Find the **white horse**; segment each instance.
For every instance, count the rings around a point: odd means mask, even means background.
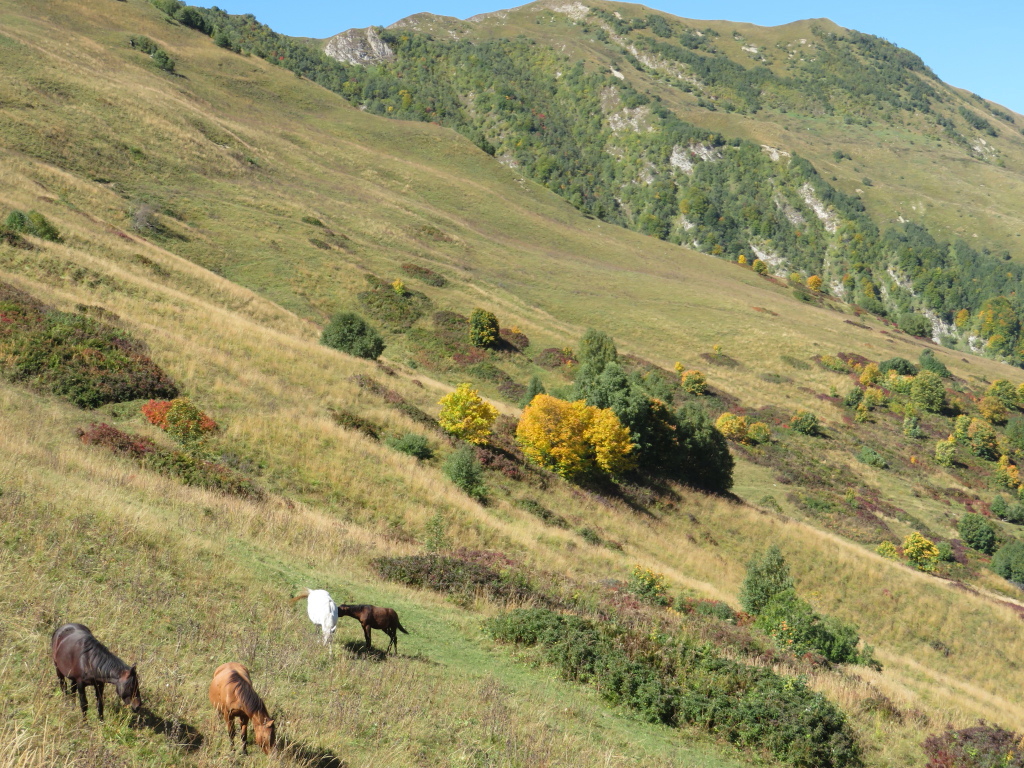
[[[304,589],[301,593],[292,599],[293,602],[303,599],[307,599],[307,614],[311,622],[321,628],[323,637],[323,645],[329,644],[337,625],[339,616],[337,606],[326,590],[314,589],[315,590]]]

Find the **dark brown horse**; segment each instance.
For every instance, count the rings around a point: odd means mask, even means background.
[[[241,729],[242,753],[246,753],[248,722],[252,720],[254,727],[254,741],[266,754],[270,754],[275,745],[275,726],[263,702],[252,686],[248,671],[241,663],[231,662],[220,665],[215,672],[209,690],[209,699],[217,711],[226,722],[232,749],[235,735],[234,718],[239,717]]]
[[[396,656],[398,651],[397,630],[407,634],[407,630],[402,626],[395,610],[391,608],[368,605],[339,605],[337,608],[339,617],[344,616],[353,617],[359,621],[364,631],[366,645],[367,649],[372,648],[371,637],[371,629],[383,630],[390,637],[390,642],[385,653],[389,652],[393,645]]]
[[[103,720],[103,693],[105,684],[113,684],[122,702],[134,712],[138,712],[142,704],[135,664],[130,667],[110,651],[94,637],[89,629],[82,624],[72,623],[61,626],[53,633],[51,641],[52,656],[61,690],[66,694],[68,690],[66,681],[70,679],[72,695],[77,690],[83,715],[87,712],[86,686],[94,686],[96,691],[98,718]]]

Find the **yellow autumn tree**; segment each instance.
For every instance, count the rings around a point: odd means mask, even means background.
[[[956,328],[963,329],[967,327],[970,320],[970,312],[966,309],[961,309],[956,314],[954,318],[954,324]]]
[[[632,454],[635,448],[630,439],[630,434],[611,410],[588,406],[583,400],[570,402],[544,394],[538,394],[524,410],[516,430],[516,439],[528,459],[571,480],[599,473],[616,476],[636,466]]]
[[[473,444],[482,445],[487,443],[491,433],[491,427],[498,415],[497,410],[483,400],[470,384],[464,383],[459,385],[455,391],[442,398],[438,403],[442,406],[438,419],[439,424],[446,432]]]
[[[823,281],[821,277],[817,275],[811,275],[807,280],[806,284],[809,289],[813,291],[818,292],[822,289]]]

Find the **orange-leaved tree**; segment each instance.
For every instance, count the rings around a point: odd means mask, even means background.
[[[616,477],[633,468],[635,464],[632,454],[635,448],[628,428],[624,427],[612,410],[589,406],[583,401],[568,402],[545,394],[538,394],[524,411],[517,428],[516,437],[528,459],[570,480],[601,474]]]
[[[446,432],[473,444],[482,445],[488,442],[493,424],[498,415],[497,409],[484,401],[468,382],[458,385],[456,390],[442,398],[438,403],[442,406],[438,419],[439,424]]]

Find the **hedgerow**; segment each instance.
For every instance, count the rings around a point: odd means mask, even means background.
[[[812,691],[799,679],[781,676],[768,669],[750,666],[721,657],[709,644],[624,630],[611,623],[600,623],[546,609],[519,609],[488,620],[484,627],[496,641],[526,646],[542,646],[545,660],[555,666],[565,680],[594,684],[606,701],[635,711],[643,720],[675,726],[688,723],[700,726],[738,745],[766,752],[774,758],[799,768],[861,767],[861,750],[843,713],[822,695]]]
[[[483,591],[491,598],[504,601],[513,600],[537,599],[545,601],[522,572],[516,569],[511,561],[499,555],[469,552],[461,550],[451,555],[431,554],[397,557],[379,557],[370,562],[381,578],[410,586],[427,588],[462,599],[473,599],[478,592]],[[494,564],[504,566],[495,569]]]

